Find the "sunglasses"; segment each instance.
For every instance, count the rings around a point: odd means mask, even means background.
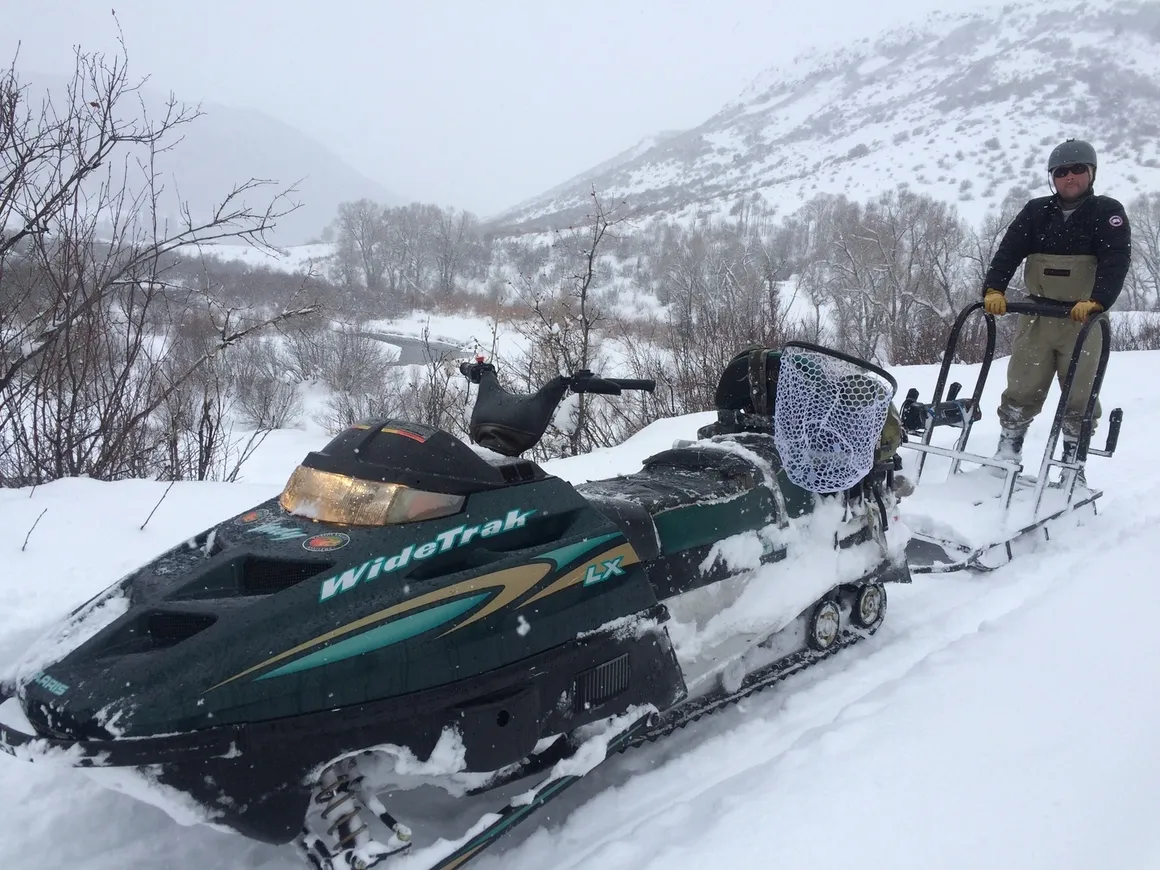
[[[1052,174],[1054,178],[1060,179],[1065,177],[1069,174],[1081,175],[1087,173],[1088,169],[1087,165],[1082,163],[1068,166],[1061,166],[1053,170]]]

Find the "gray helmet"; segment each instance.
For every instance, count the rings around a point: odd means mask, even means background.
[[[1058,167],[1081,163],[1090,165],[1094,169],[1097,165],[1096,151],[1090,143],[1082,140],[1069,139],[1054,148],[1048,159],[1047,171],[1051,172]]]

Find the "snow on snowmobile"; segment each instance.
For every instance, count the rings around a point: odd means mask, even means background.
[[[555,378],[531,395],[512,395],[482,357],[460,368],[479,389],[468,429],[473,447],[443,431],[405,421],[377,420],[354,424],[302,460],[279,495],[215,526],[150,561],[71,614],[49,642],[63,644],[59,656],[2,691],[27,721],[0,727],[0,748],[22,759],[56,759],[71,766],[131,768],[154,788],[196,802],[208,823],[272,844],[291,843],[318,870],[367,869],[401,852],[433,869],[459,867],[613,753],[649,741],[776,682],[876,632],[886,613],[886,583],[910,581],[886,464],[875,461],[875,449],[897,383],[870,363],[810,344],[790,343],[780,350],[743,351],[724,371],[717,392],[718,419],[689,440],[649,457],[635,473],[573,486],[520,455],[539,442],[566,392],[613,395],[656,387],[652,381],[606,379],[585,371]],[[460,836],[425,842],[407,790],[434,783],[455,798],[482,795],[527,780],[530,785]]]
[[[1049,541],[1053,523],[1089,509],[1095,515],[1102,491],[1079,482],[1089,456],[1112,457],[1117,444],[1123,415],[1120,407],[1111,410],[1104,449],[1091,446],[1092,418],[1109,359],[1111,343],[1110,320],[1105,312],[1089,318],[1079,331],[1061,388],[1061,393],[1037,475],[1025,472],[1023,464],[967,451],[972,425],[981,418],[981,399],[995,350],[996,328],[994,317],[978,301],[962,308],[949,334],[932,400],[928,403],[919,402],[919,390],[910,388],[899,412],[903,430],[918,440],[907,439],[901,446],[916,452],[911,492],[900,513],[910,532],[908,555],[912,573],[941,573],[960,570],[984,572],[1000,567],[1040,536]],[[1057,448],[1080,354],[1093,327],[1101,329],[1102,347],[1092,389],[1085,408],[1074,458],[1057,454]],[[960,333],[971,314],[982,308],[985,320],[987,340],[972,396],[959,399],[961,383],[952,383],[944,398],[950,367],[955,360]],[[1068,309],[1032,301],[1007,303],[1009,313],[1049,317],[1068,317]],[[944,457],[947,470],[944,480],[921,481],[928,456]],[[940,427],[950,427],[959,433],[952,447],[931,444],[933,433]]]

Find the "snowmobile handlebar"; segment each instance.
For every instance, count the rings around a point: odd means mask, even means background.
[[[561,376],[564,386],[576,393],[586,393],[610,395],[620,395],[624,390],[653,392],[657,386],[654,379],[626,379],[601,377],[586,369],[576,371],[570,376]],[[471,382],[478,385],[484,372],[495,373],[495,366],[480,359],[473,362],[461,362],[459,368],[461,373]],[[552,383],[559,383],[555,378]]]
[[[588,370],[582,370],[575,373],[569,380],[569,385],[573,391],[579,393],[584,392],[611,395],[618,395],[625,390],[636,390],[648,392],[654,391],[656,386],[655,380],[647,379],[626,379],[604,378],[594,374]]]
[[[584,368],[568,376],[556,376],[544,384],[533,394],[511,394],[499,384],[494,366],[478,357],[474,362],[462,362],[459,370],[470,382],[478,385],[479,391],[469,422],[468,433],[472,441],[503,455],[516,456],[534,446],[544,434],[568,388],[577,393],[620,395],[623,390],[641,390],[650,392],[655,389],[655,381],[635,379],[605,379]]]
[[[1066,318],[1070,316],[1072,305],[1067,303],[1057,303],[1034,301],[1008,302],[1006,308],[1007,313],[1060,318]]]

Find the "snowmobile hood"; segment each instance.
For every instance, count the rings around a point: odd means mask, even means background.
[[[225,521],[161,555],[108,590],[106,599],[119,599],[123,613],[54,663],[24,681],[19,690],[26,715],[41,733],[64,739],[146,736],[279,718],[398,697],[469,678],[561,645],[622,615],[655,606],[656,600],[633,548],[615,526],[598,514],[567,483],[546,476],[535,482],[466,494],[457,513],[428,520],[370,527],[338,526],[287,513],[276,498]]]

